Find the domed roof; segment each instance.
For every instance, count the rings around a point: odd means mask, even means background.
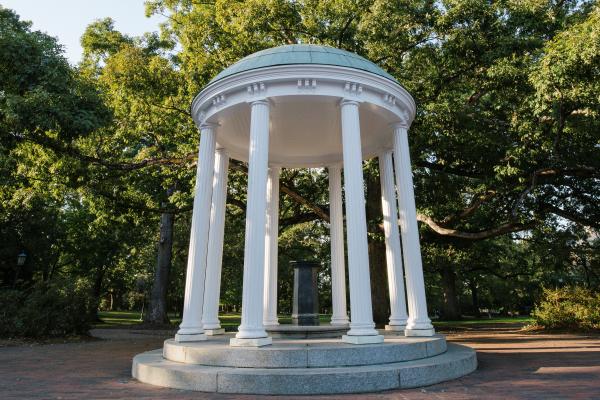
[[[238,61],[218,74],[211,82],[212,83],[229,76],[246,71],[280,65],[308,64],[340,66],[362,70],[384,77],[396,83],[398,82],[388,73],[372,62],[354,53],[327,46],[298,44],[275,47],[260,51],[252,54]]]

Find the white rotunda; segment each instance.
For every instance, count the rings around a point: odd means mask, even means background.
[[[332,325],[348,326],[347,333],[334,343],[315,347],[313,355],[330,348],[341,357],[347,346],[366,349],[364,362],[353,367],[370,366],[376,348],[388,353],[392,346],[404,349],[424,343],[440,351],[424,354],[421,358],[447,356],[445,340],[434,332],[427,310],[408,144],[408,132],[415,115],[415,102],[408,92],[390,75],[373,63],[355,54],[330,47],[311,45],[288,45],[265,50],[246,57],[220,73],[197,95],[192,104],[192,115],[201,132],[191,234],[186,279],[183,319],[174,340],[166,341],[162,356],[153,367],[165,373],[172,367],[167,362],[185,362],[197,356],[197,365],[252,369],[261,368],[250,348],[271,349],[268,368],[294,369],[289,344],[281,350],[288,360],[280,365],[273,358],[279,345],[267,333],[266,326],[277,325],[277,259],[279,176],[281,168],[327,168],[329,179],[332,291]],[[218,317],[228,166],[230,157],[248,163],[248,179],[241,324],[234,337],[224,335]],[[379,162],[391,316],[384,332],[376,331],[372,313],[362,162],[376,156]],[[143,381],[170,387],[191,388],[181,384],[166,384],[147,377],[152,363],[141,354],[134,361],[134,376]],[[338,393],[404,387],[401,381],[373,387],[367,385],[352,389],[359,379],[339,390],[326,386],[306,393]],[[452,367],[455,375],[435,378],[443,380],[469,373],[476,365],[474,352],[463,349],[462,368]],[[244,386],[205,390],[235,393],[262,393],[261,377]],[[280,391],[272,390],[267,393],[303,393],[301,381],[287,382],[271,370],[270,378],[286,387]],[[229,365],[226,356],[236,349],[238,358],[250,357],[244,365]],[[346,302],[345,246],[347,250],[350,308],[349,317]],[[340,369],[340,376],[351,373],[344,362],[328,366]],[[403,363],[408,359],[399,357],[382,363]],[[344,180],[344,206],[342,202],[342,172]],[[347,235],[344,244],[344,209]],[[302,351],[312,351],[309,343]]]

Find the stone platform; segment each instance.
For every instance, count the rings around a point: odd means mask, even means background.
[[[475,351],[467,347],[453,344],[446,344],[444,337],[440,335],[428,338],[418,337],[387,336],[384,343],[357,346],[344,343],[337,339],[274,339],[273,345],[260,348],[235,348],[228,346],[231,334],[201,342],[193,343],[178,343],[172,340],[165,341],[163,350],[156,350],[137,355],[133,361],[132,376],[142,382],[172,388],[210,392],[278,395],[355,393],[424,386],[460,377],[474,371],[477,365]]]
[[[310,326],[306,325],[301,325],[281,324],[279,325],[269,325],[265,326],[265,329],[271,338],[294,339],[332,338],[341,338],[349,329],[349,325],[334,325],[326,324]]]

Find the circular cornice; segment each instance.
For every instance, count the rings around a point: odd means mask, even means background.
[[[333,96],[342,99],[346,98],[362,102],[368,102],[384,108],[398,116],[398,122],[410,126],[415,115],[416,109],[415,101],[409,93],[399,84],[376,74],[358,69],[333,65],[299,64],[297,65],[281,65],[249,70],[225,77],[206,86],[194,99],[191,106],[192,116],[198,125],[224,109],[236,104],[277,96],[311,95],[320,96]]]

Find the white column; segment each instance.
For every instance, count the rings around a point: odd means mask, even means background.
[[[212,187],[212,201],[210,221],[207,262],[202,323],[206,334],[209,335],[215,335],[224,333],[224,329],[222,329],[218,317],[221,277],[223,246],[225,217],[229,158],[225,150],[221,148],[216,150],[214,168],[214,177]]]
[[[362,167],[362,152],[360,135],[359,106],[358,102],[352,100],[344,99],[340,102],[344,169],[344,183],[346,199],[346,209],[349,281],[350,285],[350,303],[351,315],[350,330],[343,336],[342,340],[349,343],[358,344],[383,342],[383,338],[374,328],[372,309],[368,252],[366,216]]]
[[[427,312],[427,308],[418,229],[414,196],[414,191],[408,141],[407,127],[397,123],[393,126],[394,134],[394,159],[399,207],[399,221],[402,238],[409,316],[405,332],[405,336],[430,336],[435,333]]]
[[[263,312],[266,221],[266,191],[268,164],[269,136],[269,103],[267,99],[262,99],[251,102],[251,117],[249,163],[245,243],[244,258],[243,287],[241,324],[235,338],[231,338],[230,345],[235,346],[251,346],[255,347],[267,345],[273,341],[268,337],[263,325]]]
[[[407,321],[407,314],[404,287],[404,278],[401,247],[398,226],[398,215],[396,201],[392,155],[392,151],[385,151],[379,155],[379,168],[380,176],[384,234],[385,238],[387,270],[389,290],[391,314],[389,320],[389,325],[386,325],[386,330],[399,331],[404,331]]]
[[[342,197],[341,174],[341,167],[337,165],[328,166],[329,182],[329,199],[331,258],[332,299],[332,312],[331,325],[347,325],[349,321],[347,316],[346,295],[345,269],[344,250]]]
[[[277,280],[278,272],[278,229],[279,207],[279,185],[280,167],[272,165],[269,169],[267,184],[267,204],[266,227],[265,250],[265,273],[264,290],[263,325],[279,325],[277,314],[277,288],[278,284]]]
[[[203,302],[209,227],[212,190],[212,183],[214,172],[214,165],[216,126],[212,124],[204,124],[200,127],[201,137],[197,165],[197,170],[188,258],[182,322],[175,338],[177,342],[206,340],[202,323]]]

